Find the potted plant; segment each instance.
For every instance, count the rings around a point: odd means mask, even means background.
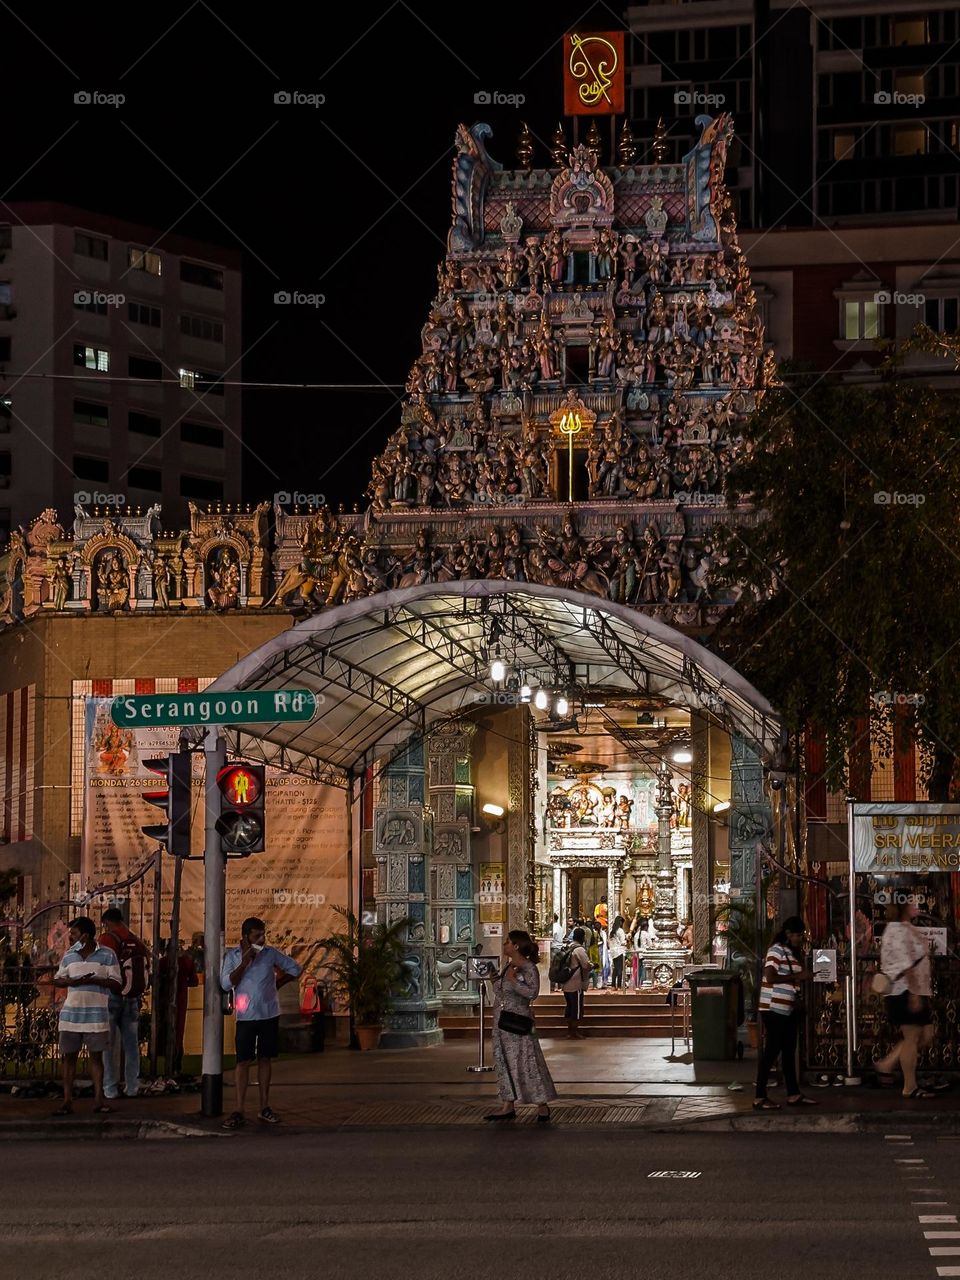
[[[409,919],[405,918],[386,925],[363,926],[353,912],[343,907],[334,907],[335,911],[344,919],[344,929],[319,940],[318,945],[322,952],[321,962],[327,966],[334,990],[349,1004],[353,1017],[356,1034],[361,1050],[375,1049],[379,1045],[383,1016],[392,998],[404,991],[402,963]]]
[[[747,1031],[750,1047],[758,1048],[757,1016],[757,982],[758,966],[772,943],[776,929],[775,922],[764,916],[758,926],[756,905],[753,900],[742,899],[722,905],[716,912],[716,936],[726,940],[728,967],[738,972],[742,978],[747,1012]]]

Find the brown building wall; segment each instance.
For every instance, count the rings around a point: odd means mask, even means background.
[[[27,780],[33,792],[32,839],[0,847],[0,868],[15,866],[34,877],[33,892],[43,898],[56,896],[71,871],[79,870],[80,840],[70,834],[71,778],[71,704],[74,681],[167,678],[213,678],[290,625],[289,615],[278,611],[222,614],[207,613],[158,618],[133,615],[110,617],[56,615],[36,617],[0,633],[0,695],[34,685],[36,711],[32,776]]]

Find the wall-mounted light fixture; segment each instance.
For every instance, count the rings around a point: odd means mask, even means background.
[[[493,803],[484,803],[481,809],[482,819],[489,832],[493,834],[505,834],[506,828],[505,815],[506,811],[503,806]]]

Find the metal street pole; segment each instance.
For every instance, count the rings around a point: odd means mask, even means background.
[[[858,1047],[858,1004],[857,981],[856,909],[856,878],[854,828],[855,800],[847,797],[848,862],[849,866],[849,973],[847,979],[846,1001],[847,1015],[847,1072],[844,1083],[850,1085],[861,1083],[857,1074],[855,1058]]]
[[[223,1000],[220,983],[220,971],[224,946],[225,892],[226,863],[216,823],[220,815],[220,795],[217,785],[217,775],[226,763],[225,742],[214,727],[206,730],[204,750],[205,756],[204,926],[204,993],[202,1059],[202,1115],[215,1118],[223,1114]]]
[[[176,1054],[177,1008],[179,965],[179,928],[183,859],[177,856],[174,860],[174,882],[169,945],[166,968],[167,984],[167,1006],[164,1012],[165,1022],[165,1072],[167,1079],[174,1079],[173,1066]]]
[[[150,1041],[150,1071],[151,1079],[156,1079],[158,1074],[158,1051],[160,1004],[160,963],[162,872],[163,847],[158,845],[155,854],[152,934],[152,951]]]

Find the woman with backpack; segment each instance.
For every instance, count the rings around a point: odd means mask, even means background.
[[[539,993],[540,983],[537,962],[539,955],[537,945],[525,930],[511,930],[504,944],[505,967],[493,982],[494,1008],[492,1035],[494,1065],[502,1107],[483,1118],[491,1122],[506,1122],[516,1119],[515,1103],[537,1104],[537,1123],[550,1122],[549,1103],[558,1096],[537,1038],[531,1005]]]

